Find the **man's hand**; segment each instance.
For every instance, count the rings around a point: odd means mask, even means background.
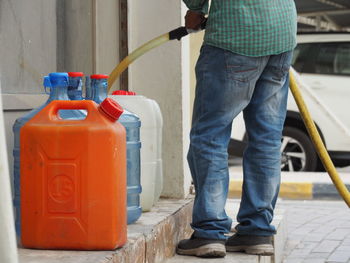
[[[198,30],[200,29],[202,23],[205,19],[205,18],[204,14],[200,12],[196,12],[191,10],[188,10],[185,17],[185,26],[187,29]]]

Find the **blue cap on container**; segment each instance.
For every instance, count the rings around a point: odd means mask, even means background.
[[[51,84],[49,76],[45,76],[43,82],[43,86],[46,87],[51,87]]]
[[[53,73],[50,73],[49,76],[50,81],[52,86],[68,86],[68,74],[66,73],[57,72]]]

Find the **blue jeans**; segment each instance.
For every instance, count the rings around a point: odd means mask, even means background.
[[[240,207],[237,217],[238,224],[236,228],[239,234],[250,235],[273,235],[276,229],[271,224],[280,184],[280,150],[283,125],[285,120],[288,89],[288,73],[291,63],[292,51],[276,55],[257,57],[248,57],[208,45],[203,45],[196,67],[197,86],[193,114],[192,128],[190,135],[190,148],[187,156],[196,192],[193,211],[192,224],[196,237],[212,239],[226,239],[224,234],[230,232],[232,221],[225,212],[225,205],[227,197],[229,181],[227,148],[230,140],[232,121],[243,110],[248,140],[248,145],[243,156],[243,167],[244,173],[242,195]]]

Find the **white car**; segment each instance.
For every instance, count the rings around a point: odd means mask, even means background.
[[[329,153],[335,165],[341,167],[350,165],[350,33],[320,33],[306,33],[298,35],[298,45],[295,50],[292,65],[295,70],[301,91],[312,117],[319,131]],[[285,171],[317,171],[323,169],[320,161],[308,135],[291,92],[288,98],[287,115],[284,127],[281,152],[282,156],[281,169]],[[229,154],[241,157],[247,140],[242,113],[233,122]]]

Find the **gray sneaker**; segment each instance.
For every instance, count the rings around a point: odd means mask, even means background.
[[[182,255],[188,255],[200,257],[212,258],[223,257],[226,255],[225,242],[224,240],[208,239],[198,238],[193,235],[192,235],[190,239],[187,239],[181,240],[177,246],[176,253]]]
[[[272,236],[265,236],[247,235],[243,235],[235,234],[227,240],[225,246],[226,246],[226,250],[230,252],[244,252],[248,254],[263,255],[273,255],[274,251],[273,245],[272,242]]]

